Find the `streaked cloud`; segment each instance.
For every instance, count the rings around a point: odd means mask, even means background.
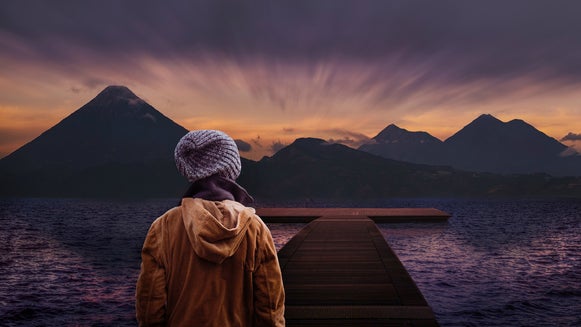
[[[437,79],[459,84],[480,79],[508,79],[530,73],[541,78],[553,78],[579,82],[581,69],[577,59],[581,49],[581,23],[577,15],[581,10],[581,3],[573,1],[555,3],[538,0],[519,0],[507,2],[462,2],[448,1],[437,3],[428,0],[370,1],[281,1],[274,3],[265,0],[248,2],[175,0],[166,2],[128,0],[124,1],[107,0],[96,3],[67,0],[52,2],[38,0],[3,3],[0,16],[2,37],[1,50],[6,54],[23,58],[65,63],[81,52],[110,56],[110,61],[130,62],[135,55],[145,53],[161,61],[170,61],[181,58],[192,60],[206,55],[230,58],[242,64],[260,58],[266,61],[305,63],[327,62],[331,58],[338,58],[342,61],[373,62],[391,60],[426,70],[425,66],[440,67],[424,75],[420,82]]]
[[[95,2],[67,0],[52,1],[29,0],[1,2],[0,11],[0,107],[18,108],[22,115],[12,115],[9,123],[29,132],[11,131],[6,124],[0,124],[0,152],[13,150],[19,140],[24,143],[35,130],[37,135],[89,100],[108,84],[125,84],[156,108],[188,129],[219,128],[250,145],[249,155],[255,158],[272,153],[274,144],[289,144],[295,137],[312,136],[356,147],[392,122],[412,130],[425,130],[443,140],[482,113],[492,113],[502,119],[522,118],[550,135],[562,135],[571,130],[578,130],[581,77],[581,20],[581,1],[555,2],[539,0],[485,1],[480,2],[415,0],[367,1],[318,0],[276,1],[172,0],[168,1],[106,0]],[[26,115],[41,123],[26,126]]]

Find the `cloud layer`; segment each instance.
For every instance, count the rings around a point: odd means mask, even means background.
[[[378,73],[383,79],[389,76],[392,61],[421,71],[422,76],[411,88],[430,82],[439,82],[459,84],[482,79],[511,80],[518,76],[578,83],[581,79],[581,38],[580,1],[558,2],[532,0],[471,2],[449,1],[291,1],[251,1],[247,2],[178,0],[165,2],[136,0],[87,2],[61,0],[57,1],[15,1],[2,3],[0,13],[1,52],[24,59],[40,59],[56,63],[79,60],[78,52],[88,52],[100,57],[108,56],[111,61],[131,62],[131,57],[145,53],[155,58],[166,60],[185,58],[192,60],[208,56],[226,57],[242,64],[256,60],[308,63],[326,62],[330,59],[363,63],[372,62],[387,69]]]
[[[561,139],[561,141],[581,141],[581,133],[577,134],[575,133],[569,132],[566,136]]]
[[[407,128],[427,130],[442,138],[481,113],[490,112],[508,119],[522,118],[540,127],[548,112],[558,111],[563,118],[553,118],[548,126],[556,130],[575,130],[570,121],[581,117],[577,108],[581,83],[581,2],[538,0],[491,1],[405,0],[379,1],[309,0],[279,1],[172,0],[163,2],[150,0],[56,1],[31,0],[0,2],[0,117],[6,116],[1,108],[38,111],[73,110],[108,84],[126,84],[159,109],[189,128],[225,128],[248,142],[240,143],[241,151],[274,151],[300,133],[355,146],[390,123],[396,122]],[[428,126],[443,126],[447,122],[455,122],[439,134]],[[253,127],[244,133],[233,121]],[[11,132],[0,123],[0,134],[5,135]],[[6,138],[16,143],[18,136],[15,132]],[[51,114],[52,123],[58,115]]]

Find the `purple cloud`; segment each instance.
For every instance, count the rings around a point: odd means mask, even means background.
[[[571,1],[548,7],[545,1],[476,2],[390,1],[356,1],[348,2],[299,0],[273,3],[267,0],[246,2],[177,0],[170,3],[104,0],[98,3],[69,0],[55,3],[40,0],[1,2],[0,7],[0,33],[29,49],[25,54],[65,64],[73,54],[67,44],[104,57],[116,56],[129,59],[136,54],[146,54],[159,58],[193,58],[202,53],[216,54],[242,61],[257,57],[268,60],[313,62],[338,57],[357,62],[380,61],[386,57],[410,64],[433,62],[438,73],[425,74],[426,80],[441,79],[455,83],[486,78],[510,79],[516,74],[531,73],[539,78],[552,78],[581,81],[581,66],[577,59],[581,53],[581,22],[578,18],[581,2]],[[23,48],[0,42],[0,50],[21,56]]]
[[[561,139],[561,141],[581,141],[581,133],[578,134],[570,132],[568,134]]]
[[[252,149],[252,145],[240,139],[236,139],[234,140],[240,152],[250,152]]]
[[[29,0],[0,2],[0,61],[5,57],[18,62],[43,62],[78,77],[82,68],[102,64],[152,83],[158,79],[135,58],[146,58],[165,63],[211,64],[225,59],[243,68],[258,63],[267,67],[266,72],[243,82],[254,96],[263,98],[282,110],[293,108],[298,101],[310,101],[326,91],[328,96],[362,94],[374,102],[396,106],[411,99],[420,99],[419,94],[428,95],[418,107],[434,107],[441,103],[468,102],[514,94],[532,84],[543,85],[543,91],[581,85],[581,20],[577,18],[581,9],[581,1],[567,1],[552,6],[540,0],[461,2],[436,2],[427,0],[361,1],[268,1],[174,0],[169,4],[152,1],[127,0],[123,1],[107,0],[96,2],[66,0],[58,1]],[[323,90],[310,91],[310,86],[300,79],[297,92],[293,85],[278,85],[290,73],[284,69],[276,69],[280,63],[302,67],[313,83],[318,82]],[[344,69],[350,65],[370,67],[366,73],[358,71],[356,80]],[[329,73],[323,78],[316,73],[321,62]],[[101,80],[97,77],[86,82],[88,88]]]
[[[276,141],[271,144],[270,149],[273,153],[275,153],[287,146],[287,144],[285,144],[279,141]]]
[[[346,145],[353,148],[357,148],[363,144],[367,143],[372,142],[372,139],[367,136],[363,134],[349,131],[340,129],[334,129],[328,131],[338,136],[328,139],[327,142],[332,143],[337,143],[341,144]]]

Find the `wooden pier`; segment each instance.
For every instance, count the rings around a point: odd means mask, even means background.
[[[439,326],[431,309],[417,287],[372,220],[364,216],[347,216],[327,216],[312,221],[285,245],[278,254],[286,292],[286,306],[285,315],[288,326]]]
[[[377,223],[406,222],[442,222],[447,221],[450,217],[449,213],[433,208],[257,208],[257,214],[266,222],[279,223],[307,223],[324,216],[363,216],[368,217]]]

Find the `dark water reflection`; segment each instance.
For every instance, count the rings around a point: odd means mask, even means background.
[[[144,237],[152,221],[173,205],[176,201],[158,200],[127,202],[88,200],[48,199],[17,199],[13,200],[0,200],[0,321],[8,326],[31,325],[63,325],[67,326],[84,325],[135,325],[133,299],[136,279],[139,272],[140,251]]]
[[[422,291],[443,326],[581,326],[581,200],[464,200],[404,199],[379,202],[372,204],[393,207],[435,207],[454,214],[450,222],[439,224],[384,224],[379,227]],[[147,230],[154,219],[176,204],[176,200],[115,201],[55,199],[0,199],[0,325],[13,326],[134,326],[134,284],[139,271],[140,250]],[[303,225],[269,224],[278,249],[287,242]]]

